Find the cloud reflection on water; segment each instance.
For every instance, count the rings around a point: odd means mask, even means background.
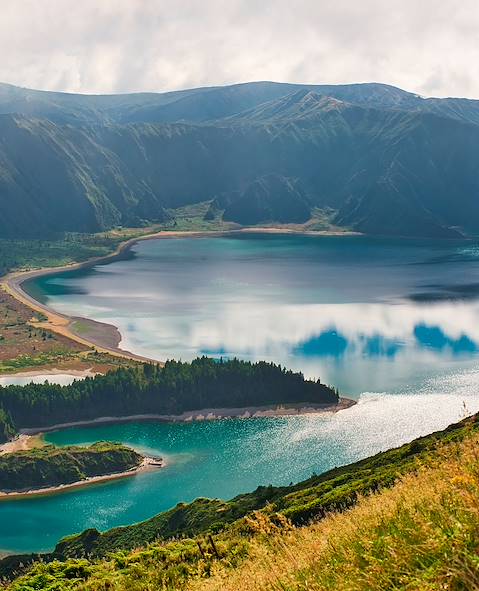
[[[61,311],[89,316],[118,326],[123,337],[121,347],[158,359],[175,358],[187,360],[201,354],[271,360],[337,385],[346,392],[395,390],[403,384],[419,383],[434,373],[470,366],[475,361],[479,344],[479,267],[476,246],[432,241],[400,241],[363,238],[319,238],[263,235],[229,239],[176,240],[143,242],[135,247],[135,258],[84,272],[47,279],[44,286],[47,300]]]

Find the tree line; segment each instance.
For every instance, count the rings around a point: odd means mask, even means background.
[[[287,370],[279,365],[262,361],[254,363],[237,359],[227,360],[215,360],[202,356],[191,362],[167,361],[164,366],[144,364],[133,367],[123,368],[64,386],[47,383],[0,387],[0,439],[5,440],[21,428],[44,427],[58,423],[95,419],[102,416],[125,416],[135,414],[176,414],[206,408],[229,408],[294,403],[332,404],[338,402],[338,391],[318,381],[306,380],[303,374]]]

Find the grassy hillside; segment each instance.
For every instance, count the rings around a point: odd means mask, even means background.
[[[365,460],[289,487],[265,487],[227,502],[200,499],[188,505],[182,505],[149,521],[127,528],[117,528],[100,536],[94,529],[63,540],[52,556],[44,556],[45,562],[35,564],[28,573],[14,581],[8,588],[17,591],[36,589],[66,589],[132,591],[160,589],[270,590],[297,591],[332,589],[384,591],[388,589],[451,590],[475,589],[469,583],[479,583],[476,547],[479,543],[479,458],[477,454],[479,420],[476,416],[440,432]],[[7,573],[29,558],[8,558],[0,564],[0,572]],[[174,541],[160,541],[174,536]]]
[[[479,540],[479,461],[477,450],[479,440],[477,435],[458,445],[449,445],[427,466],[422,466],[416,474],[409,474],[391,489],[363,499],[350,512],[330,515],[323,521],[301,529],[283,530],[270,537],[256,540],[249,551],[249,558],[235,571],[226,564],[219,564],[210,580],[197,580],[186,588],[202,591],[318,591],[382,591],[393,590],[440,591],[471,591],[479,589],[479,557],[477,551]],[[136,587],[130,574],[112,589],[153,589],[151,576]],[[84,589],[100,589],[93,581]]]
[[[344,509],[354,504],[359,496],[392,484],[400,476],[412,470],[419,458],[428,454],[439,441],[443,443],[463,438],[468,429],[479,429],[479,418],[475,417],[471,423],[456,425],[442,432],[418,439],[413,442],[344,467],[337,468],[294,485],[282,487],[260,486],[254,492],[240,495],[229,501],[214,499],[200,499],[188,504],[181,504],[170,510],[142,523],[110,530],[102,534],[91,530],[77,537],[72,537],[59,543],[56,550],[62,556],[83,555],[103,556],[114,550],[136,548],[159,538],[166,539],[178,536],[193,536],[207,531],[212,533],[220,531],[226,526],[256,510],[264,510],[268,513],[278,513],[295,525],[301,525],[314,518],[320,517],[333,510]]]
[[[59,448],[50,445],[23,451],[0,455],[0,492],[16,492],[73,483],[91,477],[124,472],[139,465],[143,457],[131,449],[122,445],[103,442],[99,442],[87,447],[74,446]]]
[[[64,336],[55,334],[40,327],[38,323],[42,320],[40,313],[35,316],[31,309],[17,301],[11,296],[0,289],[0,374],[38,365],[45,365],[49,362],[59,364],[73,358],[80,358],[81,352],[86,352],[88,348],[72,341]]]

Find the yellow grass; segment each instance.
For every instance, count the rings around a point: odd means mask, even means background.
[[[253,543],[252,556],[236,571],[218,565],[216,575],[207,580],[191,582],[190,591],[370,591],[403,590],[413,591],[465,590],[472,591],[479,588],[479,440],[475,435],[464,443],[450,446],[440,454],[434,466],[421,469],[418,474],[407,476],[393,488],[361,500],[358,505],[346,513],[333,515],[314,525],[261,539]]]

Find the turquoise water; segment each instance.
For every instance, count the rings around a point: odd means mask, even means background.
[[[182,424],[149,423],[70,429],[48,435],[47,440],[58,445],[90,443],[99,440],[122,441],[142,451],[161,455],[168,462],[165,468],[123,480],[48,497],[0,503],[0,549],[17,552],[51,549],[60,537],[92,527],[102,530],[142,520],[171,507],[180,501],[188,501],[200,496],[228,498],[253,489],[260,484],[287,484],[378,452],[441,428],[463,417],[465,413],[479,411],[479,396],[470,394],[471,383],[479,391],[479,372],[450,374],[447,379],[429,382],[422,391],[400,395],[364,394],[355,407],[334,415],[264,419],[228,420]]]
[[[58,310],[114,323],[121,328],[124,348],[158,358],[179,357],[186,359],[203,354],[273,359],[332,383],[360,401],[355,407],[334,415],[270,419],[234,420],[188,424],[131,424],[66,430],[48,435],[49,441],[62,445],[106,439],[120,441],[167,458],[166,468],[129,479],[54,496],[0,503],[0,549],[17,552],[50,549],[60,537],[90,527],[105,529],[147,518],[178,503],[200,496],[230,497],[263,484],[287,484],[386,449],[435,430],[479,409],[479,367],[477,353],[479,345],[479,248],[471,243],[377,240],[358,238],[314,238],[290,236],[251,236],[232,239],[182,239],[145,242],[136,246],[130,258],[86,271],[37,280],[29,289]]]

